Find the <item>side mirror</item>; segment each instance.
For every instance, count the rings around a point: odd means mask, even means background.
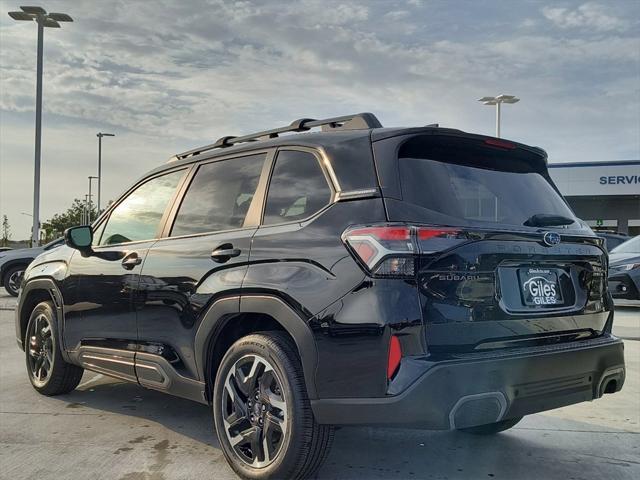
[[[70,247],[78,250],[85,254],[91,252],[91,248],[93,239],[93,234],[91,226],[80,226],[68,228],[64,233],[65,244]]]

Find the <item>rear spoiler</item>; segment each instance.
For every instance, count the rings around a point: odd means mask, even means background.
[[[376,142],[394,137],[420,135],[433,135],[463,138],[475,140],[498,147],[503,146],[509,149],[513,148],[514,149],[521,149],[544,158],[545,166],[547,162],[547,154],[545,150],[536,146],[532,146],[513,141],[495,137],[470,133],[456,129],[442,128],[434,124],[423,127],[405,128],[382,128],[372,130],[371,138],[372,142]]]

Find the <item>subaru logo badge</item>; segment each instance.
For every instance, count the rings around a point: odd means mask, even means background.
[[[544,243],[548,246],[553,246],[558,245],[561,241],[561,235],[555,232],[546,232],[544,235],[543,239]]]

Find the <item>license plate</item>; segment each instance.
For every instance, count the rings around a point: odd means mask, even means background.
[[[562,295],[557,273],[554,269],[530,267],[532,268],[522,268],[518,270],[521,294],[524,304],[528,306],[546,306],[561,305],[563,302]]]

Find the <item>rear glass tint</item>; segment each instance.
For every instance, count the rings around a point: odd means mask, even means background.
[[[568,206],[540,171],[540,160],[528,162],[514,154],[512,159],[503,151],[494,153],[490,148],[465,149],[451,145],[447,148],[419,148],[414,144],[407,148],[401,148],[399,154],[399,170],[403,201],[420,207],[412,213],[421,217],[412,220],[428,223],[439,223],[446,222],[455,225],[483,223],[515,225],[521,226],[535,214],[547,214],[575,218]]]

